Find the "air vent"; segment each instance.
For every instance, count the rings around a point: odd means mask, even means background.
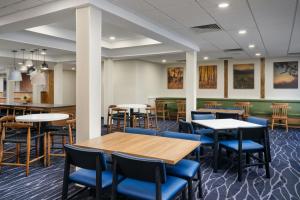
[[[176,60],[176,62],[181,63],[185,63],[187,61],[184,59],[182,60]]]
[[[294,52],[292,53],[288,53],[288,56],[300,56],[300,52]]]
[[[235,48],[237,49],[228,49],[222,50],[225,52],[240,52],[244,50],[240,48]]]
[[[233,59],[233,57],[221,57],[217,59],[221,60],[226,60]]]
[[[222,30],[221,27],[216,24],[206,24],[208,25],[204,25],[191,27],[191,29],[197,33],[200,33],[213,32]]]

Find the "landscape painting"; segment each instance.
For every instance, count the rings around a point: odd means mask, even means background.
[[[216,89],[217,87],[217,66],[215,65],[207,65],[205,66],[200,66],[199,69],[199,88],[202,89]]]
[[[297,89],[298,87],[298,62],[296,61],[291,61],[289,62],[274,62],[274,73],[273,84],[275,89]]]
[[[254,64],[234,64],[233,67],[233,81],[234,89],[254,89]]]
[[[181,67],[170,67],[167,72],[168,74],[168,89],[183,89],[183,68]]]

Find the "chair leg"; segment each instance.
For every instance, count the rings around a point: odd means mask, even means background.
[[[238,152],[238,181],[240,181],[241,183],[242,179],[242,152]]]
[[[18,142],[16,145],[16,159],[17,163],[20,163],[20,145]]]
[[[272,119],[271,127],[272,131],[274,127],[274,119]]]
[[[30,159],[31,145],[31,140],[29,139],[27,139],[27,143],[26,156],[26,176],[30,175],[29,174],[29,169]]]
[[[182,191],[181,195],[181,199],[184,200],[186,200],[186,189],[185,187]]]
[[[63,150],[63,154],[65,154],[64,146],[66,143],[66,137],[64,136],[62,136],[62,140]]]
[[[263,156],[262,152],[259,152],[258,155],[259,159],[262,160],[263,160]],[[261,165],[259,165],[259,168],[263,168],[263,166]]]
[[[250,162],[250,154],[248,153],[246,153],[246,164],[249,164]]]
[[[47,165],[47,136],[46,133],[43,137],[44,142],[43,147],[44,155],[43,153],[44,158],[43,156],[44,161],[43,159],[44,163],[44,167],[48,166]]]
[[[286,132],[288,132],[288,120],[287,119],[285,120]]]
[[[48,139],[47,152],[47,165],[50,166],[51,162],[51,146],[52,144],[51,143],[52,139],[51,141],[51,137],[50,133],[48,133],[46,134]]]
[[[201,167],[200,169],[200,166],[197,172],[198,180],[198,198],[202,198],[203,197],[202,184]]]
[[[266,177],[269,178],[270,178],[270,173],[269,164],[269,160],[267,151],[265,148],[264,155],[265,167],[266,173]]]
[[[193,200],[194,199],[193,196],[194,192],[193,194],[193,188],[192,179],[191,177],[188,181],[188,200]]]

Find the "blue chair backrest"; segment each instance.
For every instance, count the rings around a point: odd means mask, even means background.
[[[233,113],[223,113],[219,112],[221,113],[216,113],[216,118],[219,119],[231,119],[229,118],[234,119],[239,119],[239,114]]]
[[[241,128],[240,127],[239,132],[242,133],[242,140],[253,140],[262,144],[266,144],[265,143],[268,139],[268,134],[266,128],[267,127],[257,127],[253,128]]]
[[[157,135],[157,131],[152,129],[137,128],[133,128],[127,127],[126,129],[125,127],[125,132],[128,133],[140,134],[149,135]]]
[[[161,160],[153,159],[142,158],[129,155],[120,153],[113,153],[112,155],[113,163],[113,167],[114,173],[118,174],[116,175],[121,175],[127,178],[137,179],[138,180],[152,182],[157,183],[157,181],[162,184],[166,182],[166,172],[165,165]]]
[[[265,127],[269,126],[268,125],[268,119],[261,118],[257,117],[248,117],[247,120],[249,122],[261,125]]]
[[[215,119],[215,115],[213,114],[195,114],[193,115],[192,116],[192,120],[202,120]]]
[[[106,170],[106,162],[104,158],[104,154],[101,151],[93,149],[83,148],[72,145],[66,144],[65,143],[64,147],[66,154],[66,159],[68,163],[69,164],[82,168],[87,169],[96,170],[97,166],[97,164],[101,164],[99,166],[102,171]]]
[[[195,134],[189,134],[177,132],[167,131],[165,131],[161,133],[161,136],[165,137],[174,138],[183,139],[196,141],[200,141],[200,137],[202,136]]]
[[[192,124],[181,119],[179,119],[179,132],[188,133],[194,134],[194,130]]]

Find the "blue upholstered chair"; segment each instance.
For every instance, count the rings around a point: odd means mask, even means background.
[[[198,148],[194,151],[196,151],[196,161],[185,159],[180,160],[176,165],[167,165],[166,170],[167,168],[167,174],[185,179],[188,181],[188,193],[189,199],[194,199],[193,196],[193,187],[192,183],[193,179],[196,175],[197,173],[198,181],[198,194],[199,198],[202,198],[202,190],[201,171],[199,155],[200,148]],[[199,141],[201,136],[193,134],[188,134],[175,132],[165,131],[166,132],[162,132],[161,136],[165,137],[183,139],[188,140]]]
[[[224,148],[228,150],[236,152],[238,156],[238,180],[241,181],[242,179],[242,168],[245,167],[256,166],[254,165],[261,166],[265,166],[266,173],[266,177],[270,179],[269,165],[269,161],[270,161],[268,149],[269,149],[268,144],[269,146],[268,139],[269,141],[267,129],[266,127],[258,127],[256,128],[242,128],[238,130],[238,139],[228,140],[222,140],[219,142],[220,148]],[[242,156],[245,152],[247,156],[246,159],[246,164],[242,164]],[[264,159],[254,156],[254,153],[264,154]],[[251,157],[260,162],[255,163],[250,163],[250,157]]]
[[[197,113],[196,111],[192,111],[191,114],[192,120],[205,120],[216,119],[215,115],[210,113],[209,114],[207,113]],[[200,125],[192,122],[193,127],[196,134],[205,135],[214,133],[213,132],[213,130],[208,128],[203,127]]]
[[[154,200],[152,199],[161,200],[168,200],[175,199],[181,192],[185,197],[185,189],[187,185],[186,180],[180,178],[167,175],[165,165],[162,161],[154,159],[149,159],[136,157],[118,153],[112,153],[113,163],[113,177],[112,196],[112,200],[115,200],[117,197],[117,193],[128,197],[133,199]],[[119,182],[117,178],[120,175],[125,178]]]
[[[183,120],[179,120],[179,132],[183,133],[187,133],[194,134],[199,135],[197,134],[196,134],[192,125],[192,124]],[[211,138],[207,136],[203,135],[201,135],[200,139],[201,145],[212,145],[214,144],[214,140]]]
[[[248,123],[249,122],[261,125],[265,127],[267,127],[269,122],[268,119],[261,118],[257,117],[251,117],[253,116],[247,118]]]
[[[126,133],[140,134],[149,135],[157,135],[157,130],[149,129],[140,128],[136,128],[126,127],[125,130]]]
[[[72,198],[68,196],[68,185],[71,183],[77,183],[84,186],[96,189],[96,198],[99,199],[101,194],[102,190],[111,186],[112,184],[112,172],[107,170],[106,169],[106,163],[102,152],[98,151],[98,150],[82,148],[66,144],[65,147],[65,152],[66,152],[64,173],[63,186],[62,199]],[[76,166],[81,168],[80,169],[70,174],[70,165]],[[81,190],[70,196],[73,197],[83,190]]]

